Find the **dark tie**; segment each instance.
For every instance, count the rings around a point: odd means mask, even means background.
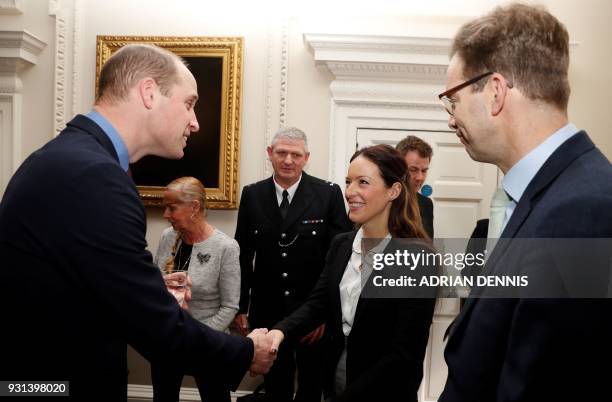
[[[285,220],[289,207],[288,193],[285,189],[282,194],[283,198],[281,203],[280,206],[280,212],[283,220]]]

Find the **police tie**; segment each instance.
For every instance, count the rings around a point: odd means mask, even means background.
[[[282,219],[285,220],[289,207],[288,193],[285,189],[282,194],[283,199],[280,205],[280,211]]]

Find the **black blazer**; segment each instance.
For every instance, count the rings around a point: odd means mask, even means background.
[[[418,388],[421,382],[423,361],[436,299],[384,299],[364,298],[363,294],[358,303],[352,329],[347,339],[347,390],[337,401],[388,401],[395,400],[416,401]],[[287,342],[295,342],[320,324],[326,321],[326,333],[331,337],[330,350],[326,355],[324,389],[328,395],[333,389],[336,366],[344,347],[345,337],[343,332],[339,285],[350,258],[356,231],[339,235],[333,241],[326,260],[325,268],[315,287],[305,303],[286,319],[274,326],[285,334]]]
[[[434,237],[433,208],[433,203],[430,198],[426,197],[419,193],[415,193],[417,194],[417,199],[421,217],[424,229],[431,239],[435,238]]]
[[[341,191],[338,185],[316,178],[303,172],[301,180],[292,200],[285,221],[281,217],[272,177],[244,187],[240,204],[235,238],[240,245],[241,285],[240,314],[248,312],[251,326],[268,328],[289,314],[302,304],[320,276],[331,240],[335,235],[352,229],[352,224],[348,219]]]
[[[201,373],[212,376],[235,389],[250,365],[253,353],[253,343],[245,338],[224,335],[201,324],[178,306],[175,299],[166,290],[159,271],[145,247],[146,215],[135,185],[119,165],[116,153],[109,139],[97,125],[87,117],[77,115],[60,135],[27,158],[10,181],[0,205],[0,263],[2,270],[0,285],[0,314],[4,322],[2,332],[4,346],[0,366],[0,377],[4,380],[69,380],[72,400],[122,401],[127,399],[127,370],[126,351],[128,343],[149,360],[171,356],[175,358],[175,364],[189,373]]]
[[[611,299],[481,299],[469,298],[455,322],[445,352],[449,375],[439,402],[488,401],[568,401],[609,399],[609,373],[599,368],[608,366],[612,354]],[[565,142],[551,155],[526,188],[500,238],[612,238],[612,166],[583,131]],[[551,259],[541,260],[537,250],[519,252],[507,243],[500,242],[494,249],[483,269],[485,273],[532,274],[544,275],[548,282],[556,281],[558,273]],[[585,280],[594,267],[589,264],[571,266],[572,274]],[[592,282],[593,289],[609,285],[609,268],[606,274]],[[557,258],[563,259],[563,249]]]

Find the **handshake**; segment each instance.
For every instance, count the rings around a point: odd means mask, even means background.
[[[257,328],[247,335],[253,342],[254,346],[254,350],[252,362],[250,368],[251,377],[260,374],[266,374],[270,369],[277,356],[278,349],[280,344],[284,338],[284,334],[279,330],[274,329],[270,331],[264,328]]]
[[[254,330],[250,333],[248,333],[249,328],[248,321],[246,314],[237,314],[232,325],[237,332],[252,339],[254,344],[254,355],[250,370],[251,375],[264,374],[269,371],[276,357],[279,346],[284,339],[284,335],[282,331],[275,329],[269,331],[264,328],[259,328]],[[325,330],[325,324],[322,324],[300,340],[303,343],[311,344],[321,339]]]

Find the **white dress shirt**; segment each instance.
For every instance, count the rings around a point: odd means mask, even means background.
[[[355,315],[362,288],[365,284],[372,271],[372,262],[374,254],[383,252],[391,237],[389,233],[384,240],[370,250],[366,255],[365,264],[362,264],[362,247],[363,231],[360,227],[353,242],[351,256],[348,262],[339,286],[342,316],[342,326],[344,335],[348,336],[352,328]]]
[[[288,200],[289,204],[290,204],[302,178],[301,174],[299,178],[293,185],[286,189],[288,193]],[[282,202],[283,196],[282,197],[283,192],[285,189],[277,183],[273,175],[273,181],[275,186],[277,199],[279,207]]]

